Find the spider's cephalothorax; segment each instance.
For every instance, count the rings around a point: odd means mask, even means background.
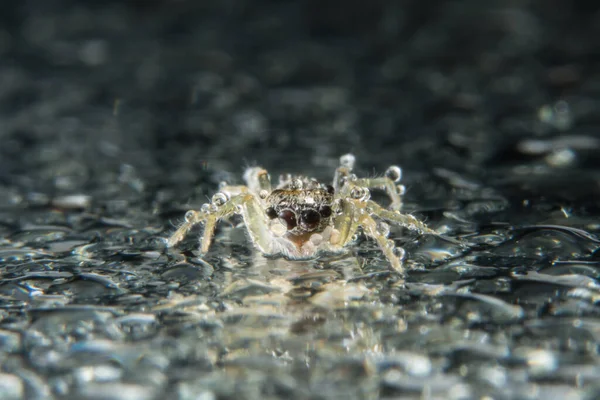
[[[267,204],[266,214],[268,218],[272,220],[277,219],[286,229],[289,237],[295,236],[299,236],[313,232],[321,232],[330,224],[334,197],[334,190],[332,186],[322,187],[316,187],[317,183],[312,181],[313,185],[305,188],[302,179],[297,179],[295,183],[286,185],[272,191],[265,200]]]
[[[219,192],[213,196],[210,204],[203,205],[200,211],[187,211],[185,223],[167,240],[170,247],[182,240],[194,224],[205,223],[200,249],[204,253],[208,251],[217,221],[235,214],[242,215],[251,241],[266,256],[281,256],[294,260],[314,258],[324,253],[343,253],[359,228],[368,236],[376,240],[394,270],[402,274],[402,249],[396,248],[393,241],[388,239],[389,222],[422,233],[437,234],[413,216],[399,213],[404,186],[395,184],[401,179],[401,169],[396,166],[389,167],[384,177],[375,178],[358,178],[352,173],[355,157],[348,153],[340,158],[340,165],[336,170],[332,186],[303,176],[282,175],[278,184],[273,190],[267,171],[259,167],[248,168],[244,175],[247,186],[232,186],[224,184]],[[385,190],[392,201],[389,208],[384,208],[370,199],[370,188]]]

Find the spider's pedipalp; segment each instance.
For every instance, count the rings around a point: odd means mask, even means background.
[[[262,190],[271,191],[271,184],[269,175],[267,171],[261,167],[252,167],[247,169],[244,173],[243,177],[250,191],[254,193],[258,193]]]
[[[351,154],[346,154],[340,157],[340,166],[335,170],[333,182],[333,187],[336,192],[340,190],[344,185],[345,181],[347,180],[351,173],[355,163],[355,156]]]
[[[351,241],[359,226],[360,221],[355,201],[349,199],[340,202],[340,208],[339,212],[334,219],[334,228],[337,232],[337,233],[332,240],[332,244],[338,246],[345,246]]]

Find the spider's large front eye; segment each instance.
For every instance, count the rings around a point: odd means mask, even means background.
[[[319,224],[321,216],[320,213],[313,209],[304,210],[301,214],[300,219],[300,223],[302,227],[308,230],[312,230],[316,228]]]
[[[278,215],[278,218],[286,225],[288,230],[291,230],[295,228],[297,224],[296,216],[294,212],[292,210],[288,209],[283,209],[285,210],[280,211]]]

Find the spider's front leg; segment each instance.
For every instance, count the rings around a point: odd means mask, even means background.
[[[168,240],[168,247],[172,247],[182,240],[192,227],[199,223],[204,223],[204,231],[202,235],[200,247],[200,252],[204,253],[208,252],[214,233],[215,226],[219,219],[230,217],[234,214],[241,214],[253,243],[263,252],[268,252],[271,248],[272,238],[267,223],[267,219],[260,203],[256,197],[250,193],[242,193],[234,196],[228,199],[225,193],[221,192],[213,196],[212,204],[205,207],[200,211],[187,211],[185,221],[182,225]]]
[[[372,215],[373,215],[391,223],[401,226],[410,230],[418,232],[420,234],[430,234],[439,236],[439,233],[432,229],[412,215],[408,214],[404,214],[394,210],[388,210],[378,205],[376,202],[369,200],[367,205]]]
[[[244,179],[249,189],[254,193],[258,194],[262,191],[265,190],[270,193],[271,187],[270,177],[267,171],[261,167],[251,167],[247,168],[244,174]]]
[[[421,234],[428,234],[433,235],[443,240],[457,245],[464,246],[465,244],[459,240],[443,235],[430,228],[424,223],[413,216],[409,214],[404,214],[397,211],[388,210],[369,200],[368,203],[368,207],[372,215],[391,223]]]
[[[386,176],[375,178],[361,178],[351,183],[357,186],[372,189],[383,189],[391,199],[390,209],[396,211],[402,209],[402,196],[404,193],[405,189],[404,185],[397,185],[395,184],[401,180],[401,169],[396,166],[390,166],[386,172]]]
[[[404,193],[405,189],[404,185],[397,184],[401,179],[402,175],[402,171],[400,167],[393,165],[389,167],[383,177],[371,178],[357,178],[351,174],[356,160],[353,154],[347,154],[340,157],[340,166],[336,169],[334,177],[333,186],[336,191],[347,190],[349,196],[354,187],[373,189],[380,189],[385,191],[391,200],[390,209],[399,211],[402,207],[402,200],[401,198]]]
[[[335,229],[339,232],[339,239],[333,244],[342,247],[348,244],[352,239],[359,227],[362,227],[365,234],[375,240],[390,263],[392,269],[400,275],[404,275],[404,270],[401,257],[396,253],[396,248],[393,241],[388,239],[387,234],[390,232],[383,232],[378,229],[376,221],[371,217],[367,211],[368,203],[360,200],[356,200],[346,199],[342,204],[342,211],[334,222]]]

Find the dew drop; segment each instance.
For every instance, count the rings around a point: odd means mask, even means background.
[[[354,165],[356,159],[354,155],[350,154],[346,154],[340,157],[340,162],[341,166],[346,167],[350,169],[352,169]]]
[[[335,200],[332,206],[333,211],[338,215],[343,213],[343,207],[342,200],[340,199],[336,199],[338,200]]]
[[[396,182],[400,181],[402,175],[402,171],[400,167],[394,165],[389,167],[385,173],[385,176],[394,182]]]
[[[400,259],[402,259],[404,258],[406,253],[404,249],[405,248],[399,247],[395,247],[393,250],[394,255]]]
[[[200,209],[201,209],[201,211],[205,213],[209,213],[210,212],[210,208],[209,204],[206,203],[202,205]]]
[[[266,199],[268,197],[269,193],[268,191],[263,189],[259,193],[259,197],[262,199]]]
[[[228,197],[226,194],[222,192],[218,192],[212,196],[211,203],[216,206],[219,207],[223,205],[228,201]]]
[[[405,185],[399,184],[401,185],[397,185],[397,190],[400,196],[404,195],[406,193],[406,189]]]
[[[359,187],[355,187],[351,190],[351,194],[352,198],[357,199],[358,199],[362,198],[363,194],[363,189]]]
[[[390,226],[386,223],[382,221],[379,221],[377,224],[377,231],[382,235],[386,237],[389,235],[390,231]]]
[[[188,210],[190,211],[187,211],[184,217],[185,221],[188,222],[192,222],[195,217],[196,212],[192,210]]]
[[[209,207],[209,213],[216,213],[218,211],[218,207],[214,204],[210,204]]]
[[[367,188],[361,187],[354,187],[351,191],[351,197],[355,199],[363,201],[367,201],[370,197],[370,192]]]

